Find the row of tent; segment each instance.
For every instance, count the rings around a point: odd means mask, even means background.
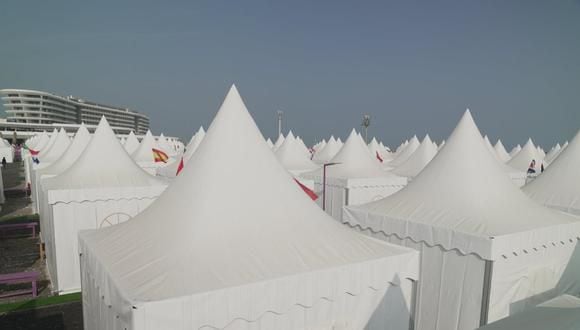
[[[158,166],[155,161],[141,162],[125,149],[104,118],[93,135],[79,131],[63,153],[44,168],[25,157],[32,170],[50,279],[56,293],[82,291],[85,329],[298,329],[474,329],[506,317],[516,317],[561,294],[580,295],[580,173],[580,135],[576,136],[537,178],[520,189],[525,172],[509,164],[517,153],[505,164],[487,145],[468,110],[444,144],[436,146],[427,135],[420,143],[415,137],[392,152],[374,139],[368,146],[354,129],[344,143],[332,137],[309,148],[292,132],[272,143],[264,139],[233,85],[206,133],[201,127],[187,145]],[[314,202],[295,181],[306,182],[322,197]],[[150,157],[156,146],[147,146]]]

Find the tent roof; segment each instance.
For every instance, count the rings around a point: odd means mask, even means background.
[[[62,127],[57,134],[51,146],[46,148],[44,151],[39,154],[40,164],[39,166],[42,167],[55,161],[62,156],[62,155],[69,146],[70,144],[70,140],[65,130]]]
[[[390,162],[388,164],[389,167],[396,167],[400,165],[406,161],[419,147],[420,143],[415,134],[412,139],[408,141],[407,145],[400,149],[400,151],[396,154],[394,159]]]
[[[395,174],[408,177],[414,177],[418,175],[429,163],[437,153],[437,146],[433,143],[428,134],[427,134],[421,143],[421,144],[411,156],[404,162],[393,170]]]
[[[106,187],[132,187],[158,185],[164,185],[164,182],[150,175],[141,169],[129,156],[119,142],[104,116],[103,115],[90,141],[84,150],[78,158],[67,170],[56,176],[45,180],[43,187],[45,190],[56,189],[86,189]]]
[[[283,166],[288,170],[294,173],[310,171],[315,169],[319,167],[309,159],[304,152],[302,147],[290,131],[281,146],[275,151],[275,155]]]
[[[449,250],[458,249],[464,254],[475,253],[485,259],[493,259],[504,253],[510,252],[523,248],[534,248],[541,244],[562,238],[558,235],[571,235],[575,238],[580,229],[579,219],[546,208],[534,202],[519,190],[508,178],[503,171],[500,163],[489,153],[468,109],[463,116],[444,146],[425,169],[410,183],[400,191],[381,200],[363,205],[346,207],[346,212],[350,223],[358,223],[356,219],[364,219],[370,216],[382,216],[389,224],[384,222],[380,225],[389,226],[386,230],[401,237],[409,237],[416,241],[424,241],[431,245],[440,245]],[[559,225],[569,225],[576,226],[576,231],[570,230],[566,234]]]
[[[58,134],[58,130],[55,128],[54,128],[52,133],[51,133],[49,138],[45,144],[39,149],[35,149],[35,150],[40,151],[39,156],[40,157],[44,153],[51,148],[52,144],[54,143],[56,139]]]
[[[577,330],[580,326],[580,298],[569,295],[562,295],[530,309],[489,324],[483,327],[478,330],[573,330]]]
[[[139,146],[139,141],[135,135],[133,131],[131,131],[128,135],[125,141],[124,147],[128,154],[132,154]]]
[[[196,154],[165,192],[144,211],[126,222],[98,230],[81,232],[80,237],[123,295],[131,301],[150,301],[193,295],[327,269],[403,255],[410,251],[354,232],[334,221],[306,196],[274,156],[247,110],[236,89],[232,86]]]
[[[275,151],[281,146],[285,139],[283,134],[279,134],[279,135],[275,143],[274,144],[274,148],[273,150]]]
[[[60,158],[46,167],[41,169],[37,169],[37,175],[48,174],[54,175],[59,174],[63,172],[71,166],[78,158],[85,149],[91,139],[91,135],[83,123],[77,131],[74,138],[72,142]]]
[[[515,154],[507,164],[518,170],[523,171],[527,170],[532,160],[536,160],[536,168],[540,168],[543,158],[544,157],[540,155],[531,138],[529,138],[526,143],[517,154]]]
[[[157,144],[160,149],[168,154],[175,154],[175,152],[173,148],[170,143],[164,135],[165,134],[161,133],[157,140]]]
[[[186,150],[183,156],[184,162],[186,164],[195,152],[203,140],[205,136],[205,130],[201,126],[188,145],[187,144]]]
[[[498,139],[494,147],[495,152],[497,155],[498,159],[504,163],[505,163],[510,160],[511,157],[510,157],[508,152],[506,150],[501,140],[502,139]]]
[[[533,199],[542,204],[580,215],[580,130],[571,141],[567,148],[556,158],[546,170],[533,181],[526,185],[523,189]]]
[[[328,141],[322,149],[317,151],[314,156],[313,159],[314,162],[321,164],[329,162],[339,151],[341,147],[339,143],[335,139],[332,135]]]
[[[153,163],[155,161],[152,149],[155,148],[159,148],[150,130],[148,130],[142,140],[139,146],[131,155],[134,161],[138,163],[143,162],[149,162]]]

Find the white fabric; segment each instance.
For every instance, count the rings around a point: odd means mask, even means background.
[[[562,148],[559,143],[549,151],[545,158],[545,162],[548,164],[549,164],[555,160],[558,156],[562,150]]]
[[[494,147],[494,149],[499,159],[504,163],[508,162],[510,160],[510,156],[506,150],[501,140],[499,138]]]
[[[290,131],[281,146],[275,151],[275,154],[280,163],[289,171],[295,175],[305,172],[313,170],[320,167],[311,161],[304,152],[303,148]]]
[[[520,171],[526,171],[531,164],[532,160],[536,160],[536,165],[535,169],[539,174],[543,158],[538,152],[531,139],[529,139],[526,143],[517,154],[515,154],[507,164],[516,169]]]
[[[275,143],[274,144],[273,151],[276,151],[283,143],[285,139],[284,135],[280,134],[279,135]]]
[[[61,128],[51,146],[47,150],[43,150],[38,156],[40,163],[36,168],[43,168],[49,165],[59,159],[70,145],[70,140],[65,130]]]
[[[133,329],[183,329],[220,328],[234,324],[233,328],[276,328],[281,322],[295,328],[331,328],[337,321],[346,322],[346,328],[364,328],[381,299],[371,292],[388,292],[391,287],[402,285],[409,279],[416,279],[418,255],[415,251],[387,244],[358,234],[335,222],[316,207],[278,162],[264,140],[233,86],[195,155],[167,190],[148,209],[129,221],[97,231],[86,231],[80,233],[81,265],[83,272],[83,301],[86,305],[84,320],[86,329],[112,329],[122,327]],[[391,321],[400,328],[408,328],[408,313],[397,316]],[[410,300],[408,289],[403,289],[397,301],[400,306]],[[325,307],[318,304],[324,300],[333,303]],[[358,298],[351,301],[348,295]]]
[[[400,165],[406,161],[419,147],[420,143],[417,137],[413,135],[413,138],[407,142],[407,144],[398,152],[397,152],[396,156],[392,161],[387,164],[390,167],[394,168]]]
[[[437,153],[437,147],[432,141],[428,135],[426,135],[418,149],[404,162],[395,168],[392,172],[398,175],[412,178],[418,175],[428,164],[435,156]]]
[[[312,159],[315,163],[320,164],[328,163],[339,151],[342,146],[335,140],[332,135],[328,141],[322,149],[316,152]]]
[[[139,142],[133,131],[131,131],[127,137],[123,146],[127,152],[127,153],[132,154],[139,146]]]
[[[431,247],[439,247],[449,253],[457,253],[494,263],[490,292],[489,321],[511,312],[510,306],[531,299],[539,293],[552,290],[538,299],[549,299],[551,294],[556,294],[580,292],[578,287],[580,274],[580,253],[575,253],[580,235],[580,219],[542,207],[532,201],[507,180],[500,164],[489,152],[468,110],[447,141],[446,145],[423,171],[405,188],[393,195],[377,202],[345,208],[345,221],[351,226],[383,233],[388,237],[395,236],[402,240],[410,240]],[[446,288],[433,283],[433,290],[419,292],[419,305],[443,303],[461,311],[463,305],[471,302],[461,294],[466,289],[482,278],[472,277],[461,278],[465,274],[452,263],[444,262],[444,269],[458,286]],[[418,329],[471,329],[479,320],[479,315],[460,313],[459,318],[447,318],[451,323],[435,327],[429,311],[418,311],[418,318],[425,318],[430,321],[418,324]],[[431,279],[440,272],[430,273],[428,268],[421,268],[421,278]],[[444,309],[437,314],[440,319],[448,317]],[[532,284],[529,288],[521,288],[529,278]],[[437,297],[444,292],[446,299],[439,301]]]
[[[480,328],[480,330],[576,330],[580,329],[580,298],[568,295],[562,295],[539,305],[529,310],[501,320]]]
[[[145,135],[141,141],[139,146],[131,155],[134,161],[138,163],[155,163],[154,156],[152,149],[157,149],[159,148],[150,130],[148,130]]]
[[[170,156],[176,155],[175,149],[173,147],[166,138],[163,133],[161,133],[157,140],[157,144],[160,150],[164,151],[164,152]]]
[[[203,140],[205,136],[205,131],[202,126],[197,132],[192,138],[192,139],[188,145],[187,144],[186,150],[184,156],[184,164],[187,163],[199,146],[200,144]]]
[[[533,181],[524,187],[523,191],[536,201],[541,204],[560,210],[580,216],[580,130],[567,147],[553,162],[546,170]]]

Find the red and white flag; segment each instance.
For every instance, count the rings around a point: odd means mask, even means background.
[[[294,180],[307,195],[314,201],[318,198],[318,195],[312,190],[300,182],[296,179],[294,179]]]
[[[184,166],[183,159],[183,157],[181,157],[181,159],[177,169],[176,176],[179,175],[179,174],[182,170]]]
[[[383,162],[383,158],[379,155],[378,151],[376,151],[376,158],[382,163]]]

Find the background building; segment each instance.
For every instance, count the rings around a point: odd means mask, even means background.
[[[64,97],[41,91],[14,89],[1,89],[0,93],[7,116],[6,123],[14,123],[18,126],[34,127],[57,124],[79,124],[83,122],[87,125],[97,125],[101,116],[105,116],[112,127],[128,131],[132,130],[137,134],[145,134],[149,127],[149,119],[146,115],[124,108],[110,106],[87,101],[73,96]]]

